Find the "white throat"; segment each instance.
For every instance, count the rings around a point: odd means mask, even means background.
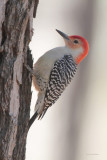
[[[83,54],[83,48],[82,47],[75,49],[69,48],[67,47],[69,50],[74,59],[80,55],[82,52]]]

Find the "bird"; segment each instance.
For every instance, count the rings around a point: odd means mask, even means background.
[[[65,44],[65,46],[57,47],[52,49],[48,51],[42,56],[40,57],[34,65],[33,70],[29,69],[32,72],[33,76],[32,78],[33,84],[35,88],[38,92],[38,96],[37,101],[35,107],[35,112],[29,122],[29,129],[33,123],[38,116],[38,119],[42,119],[44,116],[48,108],[52,106],[60,96],[71,81],[75,74],[78,66],[81,61],[87,56],[89,49],[89,45],[86,39],[78,35],[75,35],[69,36],[61,31],[57,29],[55,30],[63,37]]]

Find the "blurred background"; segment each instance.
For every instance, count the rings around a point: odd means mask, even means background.
[[[37,119],[31,128],[28,135],[27,142],[26,160],[107,160],[107,1],[103,0],[44,0],[40,0],[37,11],[37,16],[33,23],[34,33],[30,46],[34,58],[34,62],[49,49],[59,46],[63,46],[64,42],[62,38],[54,29],[58,29],[65,33],[69,35],[80,35],[84,37],[88,40],[90,48],[89,54],[85,59],[79,66],[76,75],[70,85],[66,89],[62,95],[59,99],[47,112],[43,119],[39,121]],[[32,92],[31,115],[33,114],[34,110],[34,106],[36,102],[37,97],[37,93],[32,86]]]

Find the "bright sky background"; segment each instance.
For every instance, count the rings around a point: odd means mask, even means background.
[[[107,160],[107,46],[107,1],[103,0],[51,0],[43,1],[45,0],[40,0],[37,11],[37,16],[34,20],[34,34],[30,45],[34,59],[34,63],[42,55],[48,50],[55,47],[64,45],[63,39],[59,36],[55,30],[56,28],[64,32],[69,35],[78,34],[85,37],[89,42],[90,46],[90,50],[89,54],[85,60],[81,63],[74,79],[61,97],[47,112],[44,118],[40,121],[36,120],[29,132],[27,141],[27,145],[26,160],[93,160]],[[36,102],[37,97],[37,93],[32,86],[33,94],[31,109],[31,114],[33,114],[34,106]]]

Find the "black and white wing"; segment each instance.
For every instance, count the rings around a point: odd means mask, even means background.
[[[49,82],[46,90],[44,101],[44,107],[42,112],[40,116],[42,118],[46,112],[49,107],[52,106],[59,97],[66,87],[71,81],[71,80],[73,77],[76,71],[77,67],[77,66],[73,59],[71,55],[65,55],[63,58],[56,61],[52,70],[50,74]]]

